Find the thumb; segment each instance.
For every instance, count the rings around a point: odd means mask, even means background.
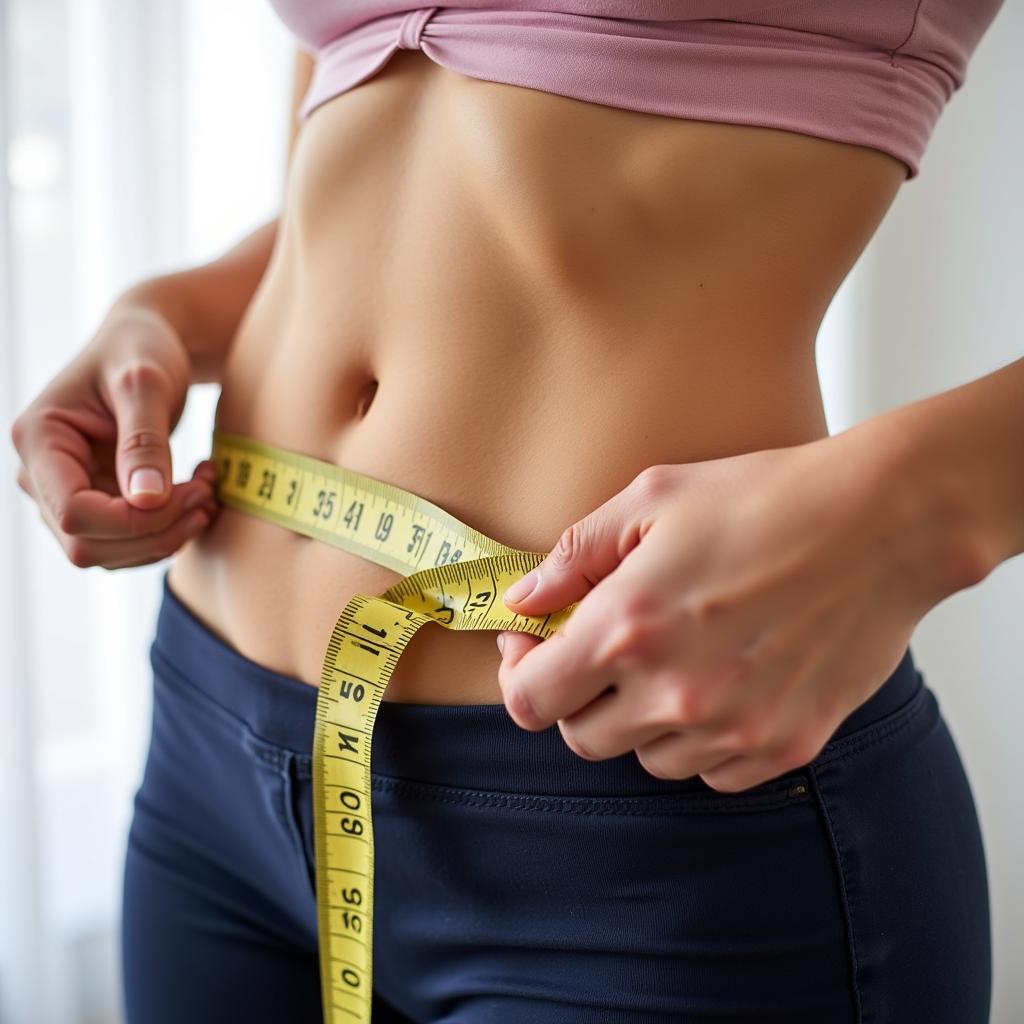
[[[116,474],[121,493],[128,502],[140,508],[153,508],[163,505],[170,492],[172,470],[169,434],[170,411],[172,386],[166,374],[156,365],[143,363],[136,366],[130,374],[123,374],[117,384],[107,389],[117,425]]]
[[[635,490],[630,487],[611,498],[596,510],[564,530],[556,545],[543,561],[504,592],[504,601],[507,607],[518,614],[532,616],[557,611],[583,598],[601,579],[610,574],[639,542],[643,532],[641,525],[646,504]]]

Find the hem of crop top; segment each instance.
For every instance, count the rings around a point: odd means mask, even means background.
[[[411,36],[408,16],[387,16],[367,23],[316,51],[315,71],[298,113],[303,120],[329,100],[370,79],[382,69],[398,49],[419,49],[430,59],[448,69],[470,77],[552,93],[579,100],[663,116],[773,128],[881,150],[905,163],[908,181],[918,176],[920,158],[948,96],[909,56],[897,63],[890,53],[830,38],[828,47],[808,42],[808,34],[777,28],[767,43],[764,29],[733,23],[641,23],[563,14],[429,8],[417,10],[418,20]],[[570,39],[571,55],[563,43]]]

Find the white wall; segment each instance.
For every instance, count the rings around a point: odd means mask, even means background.
[[[905,185],[829,312],[819,339],[819,363],[826,391],[830,429],[833,433],[881,411],[954,387],[1024,356],[1024,93],[1024,6],[1008,0],[974,54],[965,83],[940,118],[917,179]],[[974,788],[985,839],[992,897],[995,988],[992,1024],[1020,1024],[1024,1019],[1024,972],[1020,968],[1024,942],[1024,804],[1021,793],[1024,763],[1024,556],[1005,562],[982,583],[943,602],[922,621],[911,643],[918,665],[940,701]],[[1024,474],[1024,437],[1020,438],[1021,470]]]

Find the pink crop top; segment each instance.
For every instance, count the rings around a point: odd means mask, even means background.
[[[461,74],[607,105],[675,117],[777,128],[877,148],[904,161],[913,179],[939,114],[965,78],[967,61],[1004,0],[722,0],[454,0],[445,6],[427,6],[412,0],[270,0],[301,46],[317,58],[313,78],[300,106],[300,117],[379,72],[397,49],[419,49],[437,63]]]

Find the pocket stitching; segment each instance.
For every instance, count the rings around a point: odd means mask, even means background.
[[[857,949],[857,941],[853,913],[849,898],[848,872],[839,837],[839,831],[829,810],[827,802],[819,784],[817,773],[813,764],[809,768],[815,796],[824,819],[839,878],[840,893],[843,910],[846,921],[851,971],[851,978],[856,1024],[863,1024],[863,1009],[859,984],[860,966]]]
[[[280,789],[279,815],[291,839],[293,848],[309,882],[311,895],[315,896],[315,880],[314,869],[307,856],[305,842],[301,822],[296,805],[295,780],[291,770],[295,755],[288,751],[290,755],[279,769],[282,782]]]
[[[779,781],[772,791],[752,797],[729,794],[695,796],[684,794],[643,795],[634,797],[580,797],[533,794],[515,794],[465,789],[374,774],[371,781],[373,790],[413,795],[443,803],[485,807],[497,807],[570,814],[656,816],[682,812],[710,814],[772,810],[809,800],[809,790],[803,773]]]

